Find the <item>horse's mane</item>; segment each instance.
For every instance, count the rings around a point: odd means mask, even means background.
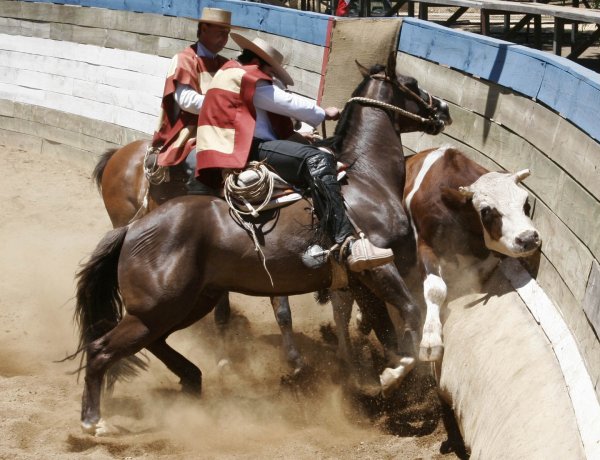
[[[318,146],[323,146],[332,149],[338,158],[340,158],[341,152],[341,145],[349,129],[349,121],[352,117],[353,111],[355,105],[352,103],[346,103],[342,112],[341,117],[336,126],[333,136],[327,138],[315,144]],[[351,98],[362,94],[366,85],[370,82],[371,76],[384,71],[386,66],[379,64],[374,64],[369,70],[369,74],[365,76],[363,80],[352,93]]]

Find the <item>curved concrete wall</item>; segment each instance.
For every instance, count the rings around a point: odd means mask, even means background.
[[[600,76],[565,59],[510,43],[447,28],[415,19],[404,19],[399,44],[399,64],[401,69],[419,79],[433,93],[449,101],[455,123],[440,136],[412,134],[403,138],[405,145],[414,151],[446,143],[457,145],[476,161],[493,170],[516,170],[530,168],[533,175],[524,182],[535,202],[533,218],[544,239],[539,267],[531,269],[541,289],[531,291],[523,277],[512,275],[519,293],[549,341],[563,372],[589,458],[600,457],[600,413],[597,408],[600,391],[600,302],[599,279],[600,235],[597,231],[600,215],[600,125],[597,121],[597,109],[600,98]]]
[[[194,19],[156,14],[124,11],[125,2],[109,2],[112,8],[122,6],[123,11],[86,6],[53,4],[6,0],[0,1],[0,144],[3,138],[24,147],[68,154],[80,160],[92,162],[106,148],[125,144],[136,139],[149,137],[155,131],[165,77],[171,56],[195,41],[197,24]],[[269,25],[263,25],[265,6],[243,3],[234,14],[233,23],[251,27],[242,31],[248,38],[261,34],[289,55],[288,70],[297,83],[293,91],[310,98],[318,99],[323,83],[323,63],[326,58],[329,17],[305,13],[305,23],[310,25],[305,34],[307,42],[272,33],[283,27],[291,31],[298,28],[292,11],[279,8],[269,17]],[[191,2],[174,2],[169,9],[163,8],[163,14],[185,14],[195,18],[205,3],[191,7]],[[141,11],[156,10],[156,2],[128,2],[127,6]],[[239,51],[231,39],[223,54],[232,58]],[[102,6],[102,2],[88,2],[83,4]]]
[[[440,138],[414,134],[402,138],[410,151],[452,142],[489,169],[533,169],[525,184],[535,199],[534,218],[544,237],[543,252],[533,281],[510,265],[505,271],[518,287],[517,291],[532,312],[534,321],[563,372],[588,458],[600,457],[598,403],[600,372],[600,294],[600,235],[595,228],[600,216],[598,171],[600,164],[600,127],[596,121],[600,85],[598,76],[560,58],[496,40],[444,28],[414,19],[362,20],[342,19],[234,0],[178,2],[116,0],[72,1],[70,5],[9,0],[0,0],[0,144],[20,145],[25,149],[64,155],[92,164],[103,149],[151,135],[156,122],[164,77],[171,56],[195,39],[195,20],[203,6],[220,6],[233,10],[233,22],[246,27],[245,35],[267,34],[289,57],[288,69],[298,83],[292,90],[325,104],[342,105],[360,78],[355,66],[347,64],[357,53],[363,66],[385,61],[389,49],[397,50],[400,71],[418,78],[423,86],[450,103],[455,123]],[[454,400],[461,402],[461,387],[482,377],[472,372],[444,382]],[[477,430],[464,421],[465,438],[473,444]],[[449,339],[459,336],[461,327],[448,324],[444,330]],[[444,368],[461,366],[447,351]],[[491,459],[484,442],[478,445],[477,456]],[[552,445],[551,433],[539,434],[547,445]],[[510,408],[496,407],[496,416],[505,421],[502,411]],[[494,358],[486,364],[493,379]],[[233,46],[223,53],[231,57],[237,53]],[[519,395],[503,395],[518,404]],[[489,384],[490,398],[499,397]],[[402,22],[398,49],[396,36]],[[479,424],[487,414],[478,413]]]

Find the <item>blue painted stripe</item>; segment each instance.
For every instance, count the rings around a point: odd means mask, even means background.
[[[307,12],[286,8],[238,0],[65,0],[60,2],[49,0],[23,0],[75,5],[158,14],[173,16],[198,18],[203,7],[217,7],[232,11],[232,21],[234,25],[257,30],[281,36],[320,46],[326,46],[327,40],[328,22],[331,16],[317,13]]]
[[[600,102],[600,75],[564,58],[548,53],[508,42],[463,31],[451,29],[429,22],[413,18],[404,18],[397,50],[448,66],[496,83],[542,102],[579,127],[595,139],[600,141],[600,125],[597,121],[597,112]]]
[[[327,40],[327,29],[330,16],[317,13],[300,11],[293,9],[237,0],[200,0],[200,7],[209,6],[232,10],[232,22],[236,25],[261,31],[325,47]]]
[[[50,0],[22,0],[25,1],[30,1],[71,5],[102,8],[117,10],[159,14],[172,16],[189,17],[194,18],[198,17],[200,9],[200,0],[103,0],[66,0],[62,1]]]

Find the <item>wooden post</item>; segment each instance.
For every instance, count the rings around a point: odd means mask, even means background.
[[[563,37],[564,31],[564,23],[565,21],[561,18],[555,17],[554,37],[553,44],[553,53],[556,55],[561,56],[562,44]]]

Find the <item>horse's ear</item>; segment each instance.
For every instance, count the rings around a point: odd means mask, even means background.
[[[397,56],[395,51],[391,51],[389,55],[386,67],[386,75],[394,81],[395,79],[396,81],[396,56]]]
[[[355,61],[355,62],[363,78],[365,78],[370,75],[369,70],[361,64],[356,60]]]

